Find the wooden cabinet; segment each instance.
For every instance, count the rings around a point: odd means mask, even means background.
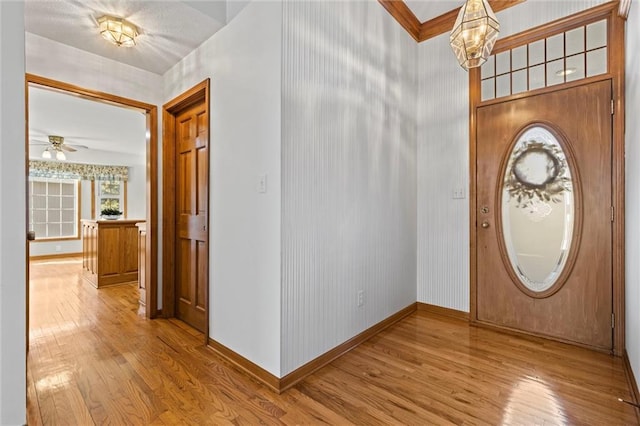
[[[146,256],[146,222],[138,222],[136,224],[138,231],[138,278],[139,298],[139,302],[142,309],[146,306],[146,287],[147,289],[145,268]]]
[[[142,222],[139,220],[82,220],[83,240],[83,277],[97,288],[119,284],[138,281],[138,228],[135,224]]]

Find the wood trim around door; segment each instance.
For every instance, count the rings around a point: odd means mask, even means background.
[[[608,50],[609,72],[598,77],[611,80],[614,104],[612,150],[612,206],[615,214],[612,230],[612,288],[614,322],[613,335],[613,353],[618,356],[622,356],[625,346],[625,210],[625,188],[624,137],[625,119],[624,102],[625,84],[624,19],[618,15],[618,2],[609,2],[500,40],[496,44],[492,53],[497,53],[544,38],[556,33],[562,33],[572,28],[602,19],[608,19]],[[470,143],[469,147],[470,195],[470,321],[479,326],[477,314],[477,248],[476,231],[477,214],[476,189],[477,167],[476,137],[477,125],[476,112],[478,107],[486,104],[512,100],[518,95],[482,102],[480,90],[480,68],[474,68],[469,71],[469,92],[470,106],[469,111]],[[560,90],[566,88],[567,84],[540,89],[540,93],[555,89]]]
[[[84,88],[67,83],[31,74],[26,74],[26,85],[27,95],[29,85],[35,85],[79,96],[86,99],[141,111],[146,114],[146,160],[147,164],[146,179],[146,197],[147,247],[146,266],[147,287],[146,300],[146,310],[145,314],[147,318],[155,318],[158,312],[157,305],[157,244],[158,176],[158,135],[157,106],[107,93]],[[92,200],[92,215],[95,215],[95,200]],[[28,122],[27,125],[27,141],[26,151],[28,157]]]
[[[171,318],[175,316],[175,278],[176,274],[175,253],[176,238],[175,219],[176,190],[175,183],[176,168],[175,159],[176,134],[175,133],[176,117],[178,113],[196,103],[204,101],[207,116],[210,123],[210,80],[207,79],[163,105],[163,140],[162,144],[163,150],[162,164],[163,168],[163,208],[162,273],[163,277],[162,286],[163,291],[162,304],[162,313],[164,318]],[[209,291],[210,283],[208,279],[205,294],[205,314],[206,320],[205,324],[204,341],[206,346],[209,342]],[[209,205],[209,195],[206,201]],[[209,212],[210,205],[206,208]]]

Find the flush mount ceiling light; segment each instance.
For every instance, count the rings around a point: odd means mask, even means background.
[[[106,15],[101,17],[97,20],[99,27],[99,31],[103,38],[117,46],[131,47],[136,45],[135,38],[139,34],[136,26],[123,19]]]
[[[499,34],[499,24],[495,15],[486,0],[467,0],[460,10],[453,28],[450,35],[450,44],[459,63],[465,70],[482,65],[488,58]]]

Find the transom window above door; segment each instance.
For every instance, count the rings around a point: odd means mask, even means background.
[[[485,101],[595,76],[608,73],[607,48],[607,20],[605,19],[520,46],[491,55],[481,69],[481,100]]]

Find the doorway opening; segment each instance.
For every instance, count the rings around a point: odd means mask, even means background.
[[[53,131],[49,129],[35,129],[31,132],[29,117],[30,108],[29,97],[30,88],[44,92],[62,94],[130,110],[143,114],[145,155],[137,178],[139,183],[142,179],[145,190],[144,206],[138,201],[137,207],[126,201],[131,192],[131,188],[126,185],[126,180],[121,177],[112,181],[105,177],[104,185],[96,184],[95,180],[89,181],[86,189],[79,189],[75,197],[77,210],[69,221],[59,219],[60,227],[51,230],[53,237],[56,232],[77,232],[71,240],[82,247],[80,236],[80,211],[89,209],[81,207],[80,200],[83,191],[85,194],[85,204],[91,202],[90,219],[97,219],[100,214],[100,209],[110,207],[128,213],[137,211],[135,219],[143,219],[146,224],[146,233],[144,237],[144,286],[147,290],[144,294],[145,314],[147,318],[157,317],[157,149],[157,106],[110,94],[87,89],[62,82],[30,74],[26,74],[26,100],[27,110],[26,114],[28,131],[25,149],[28,158],[31,142],[29,136],[36,135],[41,139],[44,134],[45,146],[36,148],[38,152],[42,149],[44,160],[49,157],[45,152],[53,153],[59,160],[66,156],[72,161],[72,156],[85,150],[90,151],[84,144],[90,142],[82,140],[82,135],[52,135],[54,144],[49,145],[45,143],[52,140],[47,134]],[[29,291],[27,287],[27,343],[29,327]],[[61,147],[57,144],[61,137],[67,136],[69,146]],[[62,241],[57,244],[53,250],[62,252]],[[29,252],[27,252],[27,279],[29,276]],[[55,200],[51,202],[60,204],[65,200]],[[69,212],[56,212],[61,214],[69,216]],[[90,200],[86,200],[86,194],[90,194]],[[45,225],[41,229],[49,232]],[[70,117],[74,119],[80,120],[80,117]],[[113,182],[117,182],[117,191]],[[58,191],[57,187],[51,191]],[[70,229],[77,226],[77,230]],[[73,186],[67,185],[72,190]]]
[[[498,41],[486,66],[469,72],[470,102],[470,266],[470,319],[475,324],[532,334],[622,355],[625,347],[624,237],[625,233],[624,184],[624,52],[613,47],[624,45],[624,20],[618,14],[617,3],[607,3]],[[530,245],[550,230],[539,223],[560,207],[564,199],[565,207],[575,208],[576,223],[565,222],[565,238],[556,251],[557,262],[552,264],[545,250]],[[558,123],[558,142],[531,145],[543,140],[517,142],[513,136],[534,126],[553,132]],[[543,182],[521,173],[523,162],[536,157],[551,165]],[[584,141],[594,142],[595,137],[603,150],[597,168],[590,163]],[[601,237],[593,248],[593,235],[585,231],[581,237],[579,220],[584,218],[601,228]],[[515,220],[529,220],[529,235],[536,224],[535,238],[522,239],[523,232],[513,234]],[[600,262],[595,278],[594,261],[579,263],[589,247]],[[603,125],[600,134],[581,134],[596,118]],[[578,286],[570,287],[572,278],[591,284],[591,296]],[[565,304],[553,302],[569,296],[580,302],[573,305],[573,316]],[[576,171],[574,178],[560,172],[564,163]],[[589,325],[597,315],[599,327],[597,334]],[[493,272],[502,276],[501,280],[488,279]],[[566,193],[548,193],[551,186]],[[493,123],[507,130],[489,129]],[[532,267],[546,261],[547,268]],[[561,186],[571,181],[579,186]],[[560,323],[566,332],[556,332]],[[574,153],[578,162],[570,165]],[[490,296],[496,294],[504,296],[499,300]],[[599,170],[603,176],[592,177]],[[585,222],[585,230],[593,227]]]

